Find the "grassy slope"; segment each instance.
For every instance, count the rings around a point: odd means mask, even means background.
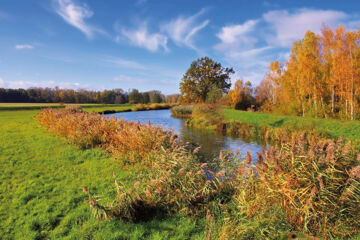
[[[272,127],[289,127],[291,128],[295,126],[298,128],[307,128],[305,129],[313,128],[319,131],[324,131],[328,133],[331,137],[338,137],[340,136],[351,139],[360,139],[360,121],[334,120],[336,119],[319,119],[302,117],[290,116],[252,112],[240,111],[227,108],[222,110],[222,113],[226,121],[238,121],[249,124],[256,125]]]
[[[91,192],[106,198],[114,194],[113,179],[113,172],[116,172],[119,179],[126,184],[131,184],[136,176],[135,169],[124,170],[119,168],[115,162],[106,153],[99,149],[81,150],[48,133],[40,127],[34,119],[37,111],[0,111],[0,238],[5,239],[103,239],[171,239],[203,239],[203,224],[188,218],[182,218],[178,216],[154,219],[149,222],[137,224],[125,223],[119,220],[109,221],[99,221],[93,218],[88,205],[83,203],[86,196],[81,190],[81,186],[88,186]]]

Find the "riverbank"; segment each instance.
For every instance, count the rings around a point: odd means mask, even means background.
[[[37,111],[0,111],[0,130],[5,133],[0,136],[0,140],[7,144],[1,145],[0,230],[5,233],[5,238],[47,238],[52,239],[65,238],[122,239],[287,239],[294,235],[301,239],[318,239],[312,236],[356,237],[360,226],[358,205],[360,201],[358,163],[354,150],[342,141],[320,140],[307,147],[301,135],[295,136],[292,142],[286,142],[279,148],[272,148],[259,156],[257,165],[251,165],[251,156],[247,156],[241,164],[237,160],[239,154],[225,151],[212,161],[200,163],[197,158],[197,150],[172,142],[174,138],[150,125],[142,125],[103,118],[96,114],[87,114],[77,109],[68,108],[66,113],[61,110],[43,110],[40,116]],[[213,115],[215,108],[206,108],[201,110]],[[141,148],[131,142],[145,144]],[[59,135],[71,145],[54,136]],[[48,129],[52,134],[47,133],[44,128]],[[41,125],[33,119],[39,119]],[[164,141],[161,146],[156,143]]]
[[[331,119],[326,119],[303,117],[281,115],[235,110],[230,108],[207,105],[194,106],[191,111],[192,113],[185,116],[188,120],[187,125],[192,127],[203,128],[225,132],[230,135],[237,136],[259,138],[277,138],[280,136],[273,136],[281,134],[281,131],[292,132],[302,132],[315,134],[323,138],[329,138],[336,139],[340,137],[353,141],[360,141],[360,121],[356,121]],[[182,107],[178,107],[177,112],[181,112]],[[271,139],[275,141],[280,139]],[[189,108],[188,106],[183,108]]]
[[[85,185],[91,191],[101,196],[101,201],[106,202],[114,198],[114,173],[124,186],[132,186],[137,178],[138,168],[134,166],[120,167],[109,154],[102,150],[97,148],[83,150],[74,145],[69,144],[44,130],[35,119],[38,114],[37,110],[21,110],[17,111],[0,111],[0,226],[1,238],[8,239],[80,239],[84,238],[95,239],[204,239],[204,221],[178,215],[170,216],[159,216],[145,222],[139,223],[124,222],[119,220],[105,221],[100,221],[93,217],[88,204],[83,204],[87,197],[80,188]]]
[[[360,140],[360,121],[354,120],[355,121],[346,120],[328,119],[318,118],[314,118],[291,116],[273,114],[269,114],[258,112],[252,112],[236,110],[228,108],[224,108],[220,111],[223,118],[226,123],[234,121],[259,127],[265,126],[271,128],[284,128],[298,130],[315,130],[328,136],[332,138],[336,138],[341,137],[352,140]]]
[[[153,218],[158,213],[170,215],[181,213],[198,220],[207,219],[205,233],[208,238],[233,239],[241,238],[258,239],[262,238],[277,239],[282,238],[290,233],[306,236],[341,237],[349,238],[355,236],[359,233],[360,222],[358,205],[360,201],[360,174],[359,155],[353,146],[339,139],[335,141],[312,135],[305,135],[300,132],[281,133],[281,145],[276,145],[257,155],[257,165],[253,165],[252,156],[248,153],[244,161],[239,161],[239,152],[221,151],[218,157],[202,163],[198,157],[198,148],[194,149],[177,141],[177,137],[157,126],[107,118],[103,118],[96,114],[88,114],[79,109],[68,108],[64,110],[47,109],[41,111],[38,118],[42,125],[49,131],[62,137],[69,142],[84,148],[100,147],[112,154],[121,165],[139,165],[141,170],[138,175],[138,180],[131,188],[125,188],[120,181],[115,180],[116,196],[110,205],[99,201],[93,191],[83,188],[84,193],[88,194],[87,203],[96,218],[104,220],[116,219],[133,222],[146,221]],[[214,106],[201,105],[194,109],[193,117],[200,113],[211,114],[219,114]]]

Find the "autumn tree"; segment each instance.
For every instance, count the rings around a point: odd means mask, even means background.
[[[234,87],[234,89],[230,90],[228,94],[229,95],[232,107],[239,110],[246,110],[251,107],[254,103],[253,91],[254,91],[250,82],[249,81],[245,82],[243,80],[239,79],[235,82]]]
[[[290,57],[286,62],[284,67],[277,61],[271,63],[268,72],[256,92],[257,103],[264,104],[262,108],[273,111],[288,114],[304,115],[319,117],[337,117],[347,119],[355,119],[360,102],[360,31],[348,31],[343,26],[339,26],[335,31],[324,25],[319,35],[307,30],[304,38],[294,43],[291,50]]]
[[[206,99],[210,90],[214,88],[219,88],[222,92],[227,93],[231,85],[230,79],[230,75],[234,73],[234,70],[231,68],[225,68],[219,63],[207,57],[203,57],[194,61],[193,61],[190,67],[184,75],[181,81],[180,86],[181,101],[184,103],[201,103],[206,102]]]

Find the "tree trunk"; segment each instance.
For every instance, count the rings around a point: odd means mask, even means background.
[[[354,118],[354,108],[353,104],[354,98],[354,82],[353,63],[351,47],[350,48],[351,67],[351,104],[350,102],[351,106],[351,120],[355,119]]]
[[[303,118],[305,115],[305,111],[304,107],[303,100],[301,100],[302,110],[302,114]]]
[[[348,101],[346,98],[345,103],[345,110],[346,120],[348,116]]]
[[[334,108],[335,94],[335,86],[333,86],[332,89],[332,113],[334,113]]]

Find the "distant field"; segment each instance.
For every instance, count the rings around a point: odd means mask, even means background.
[[[49,107],[54,108],[61,108],[66,106],[67,105],[79,105],[83,108],[94,108],[93,111],[90,112],[94,112],[97,111],[95,108],[100,108],[99,109],[99,111],[103,110],[104,108],[112,110],[121,110],[125,108],[130,108],[134,105],[132,104],[81,104],[69,104],[49,103],[0,103],[0,110],[35,110]]]
[[[353,139],[360,139],[360,121],[341,120],[335,119],[320,119],[303,117],[291,116],[280,115],[274,114],[269,114],[257,112],[253,112],[241,111],[227,108],[222,110],[222,113],[226,121],[238,121],[244,123],[251,124],[257,126],[264,126],[276,128],[277,127],[283,127],[301,129],[314,129],[319,131],[328,133],[332,137],[336,138],[341,136],[346,138]]]

